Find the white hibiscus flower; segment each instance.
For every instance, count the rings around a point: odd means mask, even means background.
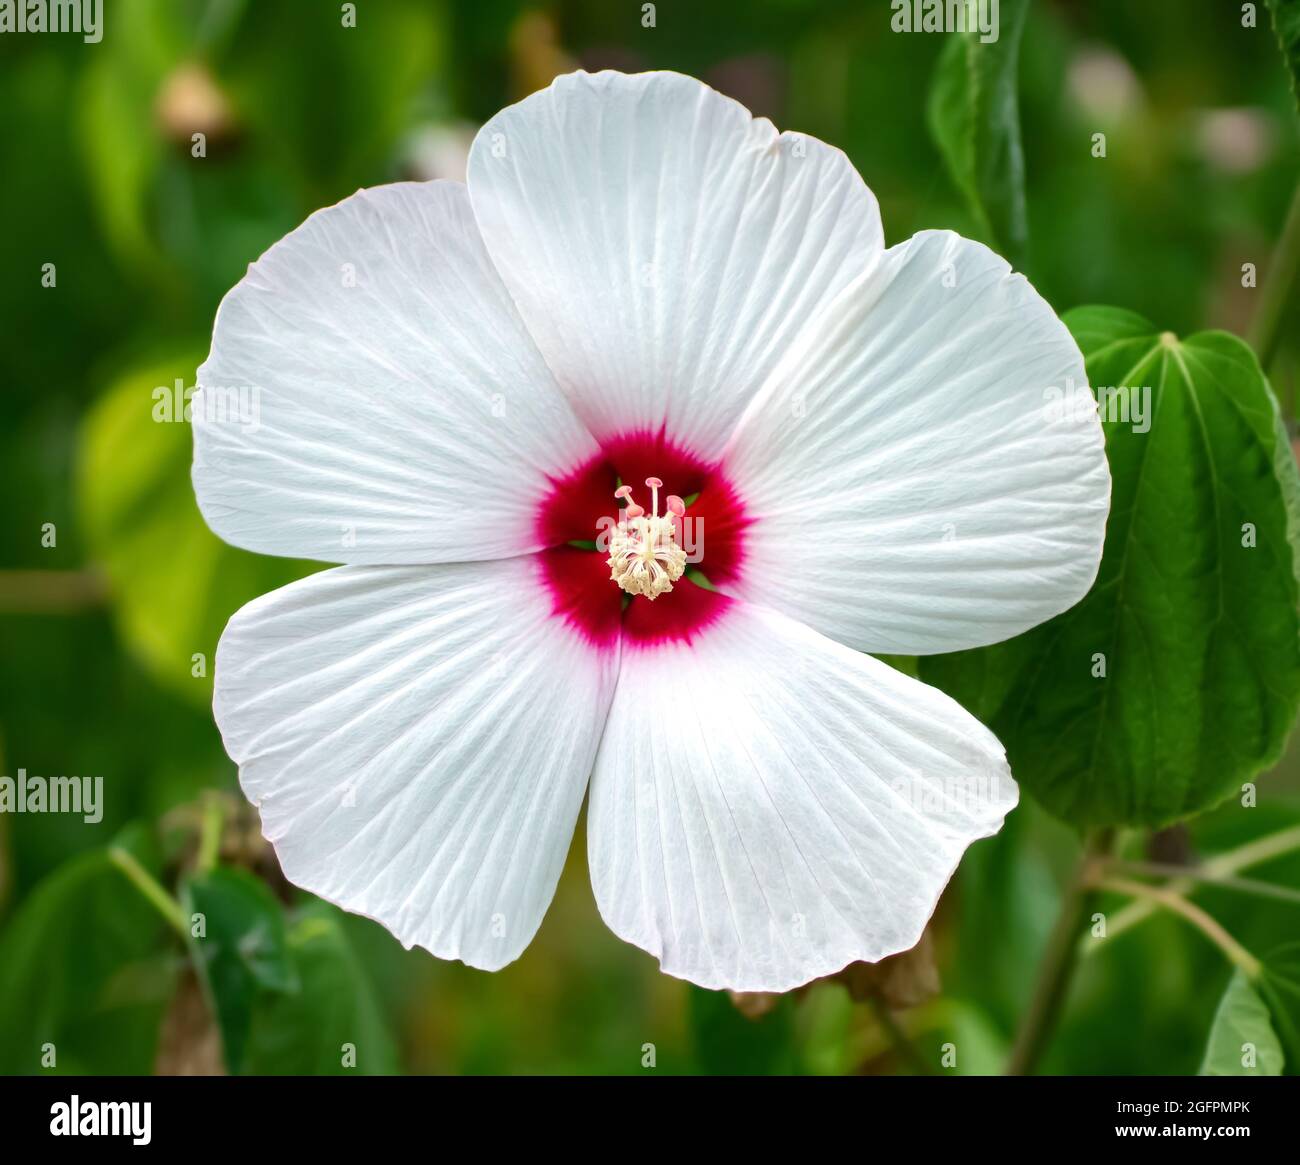
[[[1095,414],[1043,411],[1051,389],[1087,384],[1078,348],[1046,303],[993,252],[948,232],[926,232],[886,250],[876,200],[842,153],[811,138],[783,133],[697,81],[673,74],[572,74],[500,113],[476,137],[467,183],[398,184],[360,192],[311,218],[260,258],[221,305],[196,404],[194,484],[205,519],[227,541],[256,551],[345,563],[254,601],[232,618],[217,652],[215,718],[289,879],[441,956],[495,970],[521,954],[549,906],[587,788],[589,866],[599,911],[616,934],[658,957],[665,971],[707,987],[774,992],[914,945],[967,845],[996,831],[1018,796],[997,739],[949,698],[864,654],[945,652],[1004,640],[1073,605],[1096,577],[1110,481]],[[258,390],[257,425],[214,418],[203,398],[246,385]],[[617,493],[631,504],[606,546],[593,550]]]

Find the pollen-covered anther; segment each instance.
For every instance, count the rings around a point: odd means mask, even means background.
[[[652,491],[650,512],[633,502],[631,486],[621,486],[614,495],[627,502],[622,518],[611,532],[607,562],[611,570],[611,579],[631,595],[643,595],[651,601],[672,589],[673,585],[684,574],[687,558],[686,553],[676,541],[676,521],[684,515],[685,507],[680,498],[672,495],[667,498],[667,513],[658,514],[658,494],[663,482],[652,476],[645,481]]]

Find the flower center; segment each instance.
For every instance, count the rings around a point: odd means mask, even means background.
[[[624,485],[615,491],[615,496],[627,502],[619,523],[610,533],[608,564],[611,579],[630,595],[643,595],[650,601],[673,589],[673,583],[682,578],[688,557],[676,538],[677,523],[685,513],[685,504],[677,495],[667,495],[665,514],[659,515],[658,494],[664,483],[658,477],[648,477],[645,484],[651,489],[651,506],[649,512],[634,502],[631,487]]]

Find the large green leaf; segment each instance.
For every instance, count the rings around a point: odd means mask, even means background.
[[[140,896],[105,850],[95,850],[69,862],[38,885],[11,920],[0,941],[0,1074],[148,1074],[152,1069],[159,1029],[174,977],[167,951],[167,930],[158,912]],[[42,1061],[46,1044],[53,1046],[54,1064]]]
[[[1268,1007],[1244,972],[1238,969],[1233,974],[1214,1018],[1200,1074],[1213,1076],[1280,1075],[1283,1067],[1283,1051],[1272,1024]]]
[[[299,987],[294,993],[261,995],[255,1012],[246,1065],[251,1074],[286,1075],[388,1075],[400,1070],[396,1047],[371,985],[343,929],[338,910],[316,901],[302,910],[288,931],[288,948]]]
[[[182,905],[190,928],[189,941],[192,959],[220,1027],[226,1067],[232,1074],[241,1072],[254,1003],[259,990],[292,991],[297,983],[288,952],[283,909],[264,883],[243,869],[220,868],[187,878],[182,887]]]
[[[1207,332],[1179,341],[1131,312],[1087,307],[1065,317],[1085,355],[1090,384],[1151,389],[1143,424],[1113,405],[1103,419],[1114,487],[1101,571],[1091,592],[1076,607],[1012,642],[961,655],[923,659],[920,674],[987,717],[1007,748],[1014,774],[1048,809],[1073,824],[1167,824],[1225,799],[1277,758],[1296,714],[1300,688],[1300,634],[1294,554],[1294,463],[1284,454],[1276,404],[1255,356],[1243,342],[1225,333]]]
[[[192,442],[190,425],[176,417],[170,396],[154,397],[157,389],[173,395],[177,380],[190,387],[200,358],[194,353],[129,372],[112,385],[83,421],[77,471],[77,501],[83,529],[95,560],[110,577],[115,621],[129,648],[159,680],[201,704],[210,702],[213,657],[219,636],[230,615],[248,601],[310,571],[311,565],[258,556],[225,545],[208,529],[198,511],[190,481]]]
[[[977,29],[949,35],[932,80],[927,110],[930,128],[953,179],[963,195],[984,238],[1018,267],[1023,260],[1027,234],[1023,157],[1017,94],[1018,54],[1029,0],[1002,0],[998,39],[984,43]]]
[[[1300,110],[1300,0],[1267,0],[1274,29],[1290,75],[1293,95]]]

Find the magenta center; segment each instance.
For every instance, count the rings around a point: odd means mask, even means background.
[[[689,640],[700,630],[720,617],[730,600],[693,582],[694,571],[718,587],[737,579],[744,560],[745,531],[749,523],[738,494],[717,465],[710,464],[677,447],[661,433],[627,433],[603,444],[602,452],[564,477],[554,478],[537,512],[537,535],[548,548],[539,556],[554,611],[594,646],[610,646],[621,637],[625,648]],[[686,500],[685,546],[691,556],[686,575],[653,602],[641,596],[627,596],[611,578],[605,551],[590,548],[621,516],[615,493],[620,484],[631,485],[644,505],[642,482],[654,476],[663,482],[663,492]]]

